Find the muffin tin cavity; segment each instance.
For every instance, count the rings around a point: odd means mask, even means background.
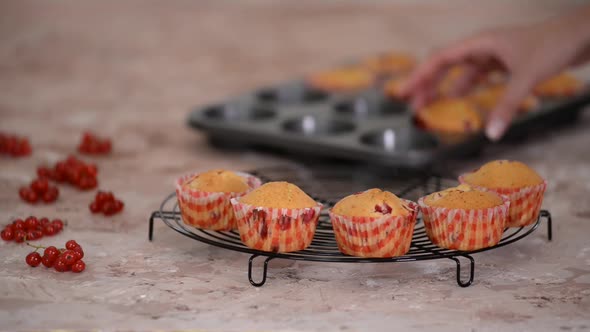
[[[243,107],[231,104],[225,105],[213,105],[206,108],[203,111],[205,117],[212,120],[223,121],[252,120],[263,120],[270,119],[276,116],[276,110],[268,106],[256,105],[248,107]]]
[[[320,118],[313,115],[306,115],[301,117],[289,120],[284,123],[283,127],[286,131],[307,136],[336,135],[352,132],[355,130],[355,125],[351,122],[338,120],[334,119]]]
[[[382,100],[375,100],[375,98],[371,98],[364,96],[354,98],[350,98],[338,101],[334,103],[333,108],[335,112],[341,115],[350,116],[361,118],[372,116],[387,116],[404,112],[406,109],[405,105],[384,99]]]
[[[264,103],[283,104],[302,104],[317,103],[326,101],[329,97],[328,93],[319,90],[304,86],[296,86],[298,87],[286,88],[267,88],[259,90],[254,94],[257,100]]]
[[[406,127],[401,127],[399,128],[388,128],[367,133],[361,136],[360,140],[365,145],[380,149],[388,152],[392,152],[416,150],[422,151],[425,150],[434,149],[438,144],[436,138],[425,132]]]

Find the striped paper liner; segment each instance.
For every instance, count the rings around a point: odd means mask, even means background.
[[[236,198],[232,198],[231,201],[237,221],[238,228],[242,242],[247,246],[254,249],[270,252],[290,252],[302,250],[309,246],[314,236],[322,205],[318,203],[315,207],[298,209],[278,208],[258,207],[251,205],[242,203]]]
[[[508,213],[510,205],[510,201],[507,196],[502,196],[503,204],[495,207],[480,209],[452,209],[440,207],[429,206],[424,202],[425,197],[420,198],[418,202],[421,209],[426,232],[430,240],[439,247],[444,248],[465,251],[470,251],[485,248],[495,245],[499,242],[508,219]]]
[[[185,175],[176,180],[176,193],[183,222],[187,225],[203,229],[225,231],[235,229],[237,225],[230,199],[242,196],[261,185],[261,180],[247,173],[237,172],[235,173],[246,179],[250,190],[240,193],[206,192],[185,187],[184,184],[198,173]]]
[[[404,200],[407,206],[411,209],[411,213],[406,216],[384,215],[381,217],[370,217],[348,216],[336,214],[330,211],[330,217],[334,231],[339,250],[343,253],[348,255],[362,257],[393,257],[405,255],[409,251],[413,234],[415,224],[419,209],[418,205],[412,201]]]
[[[464,180],[465,175],[460,175],[459,181],[479,190],[494,192],[498,194],[507,196],[511,202],[509,214],[509,219],[507,222],[506,227],[521,227],[529,225],[533,223],[538,219],[544,195],[547,185],[547,181],[543,181],[541,184],[519,188],[488,188],[470,184]]]

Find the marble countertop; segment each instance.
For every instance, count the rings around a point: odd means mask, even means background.
[[[469,289],[456,286],[453,261],[428,261],[409,264],[329,264],[272,260],[268,283],[259,289],[249,285],[246,276],[248,255],[225,251],[186,238],[158,223],[154,243],[147,240],[147,217],[173,189],[173,180],[184,172],[215,167],[246,169],[289,162],[253,151],[219,151],[206,144],[206,138],[184,126],[187,112],[193,106],[321,69],[338,62],[392,48],[424,54],[431,48],[486,27],[531,21],[573,8],[577,1],[522,1],[474,2],[463,0],[445,4],[435,1],[313,1],[283,2],[261,1],[226,2],[204,1],[89,1],[3,1],[0,11],[0,130],[30,136],[35,153],[27,159],[0,158],[0,221],[31,215],[67,218],[70,226],[59,236],[43,239],[45,245],[60,245],[73,238],[85,247],[87,270],[82,274],[60,273],[40,267],[32,269],[23,262],[29,250],[23,245],[0,242],[0,330],[35,330],[53,328],[84,330],[99,328],[107,330],[196,329],[215,331],[385,331],[393,330],[482,331],[584,331],[590,329],[590,162],[590,114],[584,114],[575,126],[551,132],[523,144],[492,147],[478,160],[461,162],[457,172],[492,158],[518,159],[528,163],[550,181],[544,204],[554,217],[554,241],[547,242],[544,228],[524,240],[491,252],[477,254],[476,281]],[[54,205],[32,207],[20,201],[17,189],[31,180],[38,164],[54,162],[74,151],[82,131],[88,128],[114,139],[114,153],[108,158],[89,158],[98,164],[100,188],[112,190],[126,202],[125,212],[110,219],[90,214],[87,207],[94,192],[79,192],[62,185],[60,200]]]

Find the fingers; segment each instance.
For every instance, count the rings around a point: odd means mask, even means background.
[[[411,99],[413,104],[420,105],[426,101],[428,96],[432,94],[440,77],[451,65],[456,64],[480,57],[491,58],[496,56],[493,39],[486,36],[479,36],[463,41],[457,43],[436,53],[427,60],[416,69],[401,88],[400,92],[402,96]]]
[[[489,116],[486,127],[486,136],[493,141],[498,141],[503,136],[510,125],[522,102],[529,93],[532,88],[533,84],[531,79],[531,75],[520,74],[514,76],[509,82],[505,94],[493,112]]]

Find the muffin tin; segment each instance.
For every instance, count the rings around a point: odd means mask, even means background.
[[[302,79],[254,91],[217,104],[197,108],[191,112],[188,121],[190,126],[204,131],[213,137],[231,144],[266,146],[309,155],[332,157],[398,167],[424,168],[443,158],[467,155],[478,150],[488,142],[483,133],[472,134],[459,137],[455,135],[451,139],[421,129],[415,122],[411,111],[407,105],[384,95],[377,86],[354,94],[330,93],[311,88]],[[514,134],[525,135],[542,127],[552,127],[556,122],[573,120],[582,108],[590,102],[590,89],[587,84],[582,92],[573,97],[559,100],[541,100],[539,107],[518,117],[514,122],[507,136]]]

